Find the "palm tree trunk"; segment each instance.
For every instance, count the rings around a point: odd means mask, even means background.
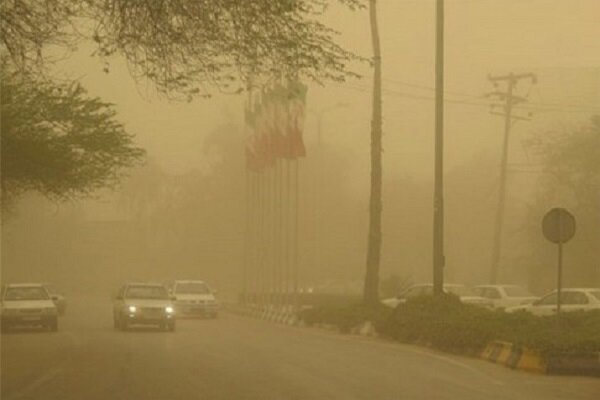
[[[381,244],[382,240],[381,225],[382,203],[382,110],[381,87],[381,61],[380,46],[376,8],[376,0],[370,0],[369,5],[374,67],[371,132],[371,177],[369,219],[369,228],[366,273],[364,285],[363,301],[367,305],[376,305],[379,301],[379,275]]]

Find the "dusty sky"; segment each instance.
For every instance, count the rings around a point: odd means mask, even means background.
[[[536,112],[533,122],[520,125],[519,130],[543,129],[558,120],[586,120],[591,109],[600,110],[600,81],[585,77],[567,86],[561,76],[578,74],[581,67],[600,69],[600,0],[446,0],[446,87],[448,102],[446,108],[446,165],[450,167],[481,152],[489,152],[492,158],[498,154],[502,130],[502,118],[490,116],[483,94],[493,88],[487,80],[488,74],[535,71],[541,75],[537,87],[521,86],[518,93],[530,95],[531,102],[578,105],[567,112]],[[388,174],[430,176],[433,152],[434,0],[379,0],[379,13],[383,58],[384,96],[385,165]],[[126,65],[119,59],[112,60],[110,74],[102,72],[103,63],[90,56],[91,51],[83,45],[79,52],[58,67],[72,77],[80,77],[89,91],[116,104],[121,119],[151,156],[169,170],[180,172],[203,165],[198,151],[206,135],[219,124],[232,119],[242,122],[242,97],[219,95],[210,100],[198,100],[190,104],[170,103],[157,97],[150,85],[134,83],[129,76]],[[371,70],[361,64],[356,68],[365,78],[343,84],[329,84],[325,87],[310,86],[306,135],[308,144],[316,141],[316,114],[322,114],[324,141],[333,142],[355,154],[356,160],[357,188],[362,187],[368,168]],[[361,54],[370,55],[370,35],[367,12],[353,13],[339,7],[332,7],[326,20],[342,32],[339,42]],[[513,156],[520,158],[517,148]],[[344,102],[345,107],[335,107]]]
[[[496,176],[489,175],[489,188],[472,187],[472,182],[481,182],[481,174],[473,165],[498,165],[503,132],[503,119],[489,114],[489,100],[482,96],[493,89],[487,75],[514,72],[535,72],[539,78],[537,86],[524,81],[516,92],[529,98],[528,110],[517,110],[519,116],[533,110],[532,121],[516,123],[512,133],[509,163],[527,173],[510,175],[508,194],[512,204],[506,231],[512,233],[510,224],[522,223],[519,212],[534,191],[538,162],[523,146],[524,141],[563,124],[585,123],[593,113],[600,114],[600,0],[446,0],[446,100],[445,160],[448,179],[446,187],[448,279],[484,279],[491,241],[492,215],[496,203],[492,194]],[[430,273],[431,183],[433,173],[434,49],[434,0],[379,0],[379,17],[383,56],[384,146],[384,233],[382,272],[414,270],[416,279],[427,281]],[[327,263],[324,275],[339,274],[357,279],[362,276],[367,218],[371,96],[371,69],[366,65],[354,66],[365,78],[341,84],[310,85],[305,136],[309,155],[303,162],[306,202],[301,207],[305,224],[302,267],[319,272],[318,263]],[[201,168],[208,162],[203,147],[205,139],[218,128],[234,122],[242,126],[244,96],[216,95],[213,99],[174,104],[158,97],[150,84],[133,82],[123,60],[111,59],[110,74],[103,73],[104,63],[91,56],[93,48],[82,44],[78,52],[56,66],[58,72],[80,80],[91,93],[115,104],[121,120],[154,161],[175,174]],[[371,52],[368,12],[355,13],[333,6],[326,20],[341,33],[340,44],[367,57]],[[196,235],[206,235],[208,263],[229,265],[222,274],[236,274],[242,247],[240,225],[235,221],[220,230],[232,229],[221,237],[192,224]],[[323,157],[317,162],[320,149],[322,154],[335,154],[345,160],[343,171],[333,171],[329,179],[349,185],[353,198],[337,197],[320,184]],[[113,262],[130,268],[145,267],[145,251],[125,250],[116,244],[114,248],[124,253],[98,257],[97,268],[103,270]],[[82,204],[91,220],[111,220],[115,211],[109,195],[99,201],[87,201]],[[467,239],[461,224],[479,217]],[[65,255],[39,252],[39,257],[52,258],[60,266]],[[322,149],[317,146],[317,116],[322,120]],[[38,262],[16,259],[15,271],[28,270],[22,266]],[[15,253],[38,255],[15,246]],[[194,256],[193,252],[181,258],[182,266]],[[108,244],[98,248],[109,253],[115,249]],[[458,182],[452,169],[463,170]],[[85,239],[77,249],[86,252]],[[480,216],[474,215],[471,206],[479,208]],[[171,252],[178,252],[178,246],[165,247]],[[479,258],[473,256],[473,247],[477,245]],[[341,152],[331,152],[331,146],[339,146]],[[144,237],[138,231],[128,239]],[[478,270],[480,277],[466,274]],[[224,215],[231,215],[213,204]],[[78,261],[77,252],[70,255]]]

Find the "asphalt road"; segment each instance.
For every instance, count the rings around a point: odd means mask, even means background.
[[[168,400],[221,399],[225,400],[336,399],[401,400],[424,399],[508,399],[512,400],[559,399],[600,399],[600,379],[577,377],[551,377],[510,370],[484,361],[448,355],[417,347],[358,337],[341,335],[316,329],[290,327],[224,313],[218,320],[178,320],[177,332],[170,333],[147,329],[125,332],[113,331],[109,300],[88,300],[71,303],[57,333],[25,331],[3,334],[1,341],[1,399],[6,400],[16,399],[65,400]]]

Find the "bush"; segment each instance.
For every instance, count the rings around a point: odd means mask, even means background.
[[[373,322],[377,328],[381,321],[386,321],[393,310],[383,306],[373,308],[365,306],[361,304],[352,304],[343,306],[335,305],[325,305],[302,310],[299,314],[299,318],[305,322],[309,326],[316,324],[328,324],[336,326],[341,333],[349,333],[352,328],[360,326],[364,322],[369,321]]]
[[[518,346],[538,351],[544,355],[561,352],[581,352],[600,351],[600,311],[563,313],[559,322],[556,316],[538,317],[526,312],[507,313],[501,310],[491,310],[476,306],[462,303],[455,296],[444,296],[436,298],[430,296],[413,299],[404,304],[399,305],[380,332],[400,341],[412,343],[417,342],[425,343],[442,350],[464,353],[480,352],[490,341],[499,340],[510,342]]]
[[[556,316],[538,317],[526,312],[507,313],[501,310],[491,310],[477,306],[462,303],[455,295],[444,295],[439,297],[425,296],[412,299],[393,310],[383,306],[370,308],[358,304],[343,306],[321,306],[305,310],[300,313],[300,318],[310,325],[319,323],[335,325],[342,332],[347,332],[367,321],[371,321],[380,334],[401,342],[424,344],[441,350],[466,354],[475,354],[483,350],[488,343],[495,340],[508,341],[518,346],[538,351],[545,356],[563,352],[575,353],[600,352],[600,311],[563,313],[559,322]]]

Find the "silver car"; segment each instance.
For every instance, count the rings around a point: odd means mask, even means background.
[[[54,331],[58,331],[58,314],[57,309],[45,287],[39,283],[24,283],[22,284],[9,284],[3,287],[1,293],[1,315],[2,331],[7,331],[10,327],[29,326],[33,326],[42,327]]]
[[[170,297],[166,288],[162,284],[144,283],[129,283],[120,288],[115,299],[113,309],[114,329],[126,330],[130,327],[136,325],[154,325],[159,327],[164,330],[175,331],[176,323],[174,305]]]

